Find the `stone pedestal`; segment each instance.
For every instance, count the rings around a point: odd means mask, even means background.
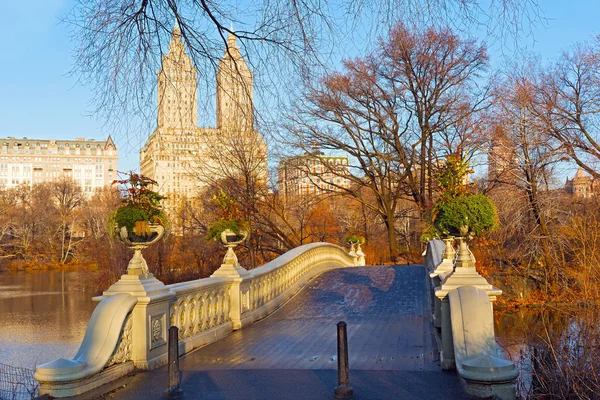
[[[140,369],[153,369],[167,363],[167,334],[170,319],[169,312],[169,301],[175,297],[175,293],[171,291],[160,281],[153,276],[148,270],[147,264],[141,252],[144,249],[160,240],[165,231],[161,225],[150,225],[151,230],[155,233],[149,241],[139,242],[131,242],[126,228],[121,228],[119,238],[122,242],[135,252],[128,265],[127,273],[105,291],[100,299],[120,293],[126,293],[136,297],[138,301],[132,312],[132,341],[131,358],[136,367]]]
[[[124,275],[103,294],[102,298],[119,293],[126,293],[137,297],[138,301],[132,312],[132,361],[138,369],[153,369],[167,363],[167,334],[170,320],[169,311],[169,304],[175,293],[171,291],[160,281],[151,274],[140,274],[136,275],[128,273]]]
[[[350,256],[356,259],[357,256],[355,244],[354,243],[350,243],[351,245],[351,247],[348,253],[349,255]]]
[[[356,255],[357,259],[357,265],[360,266],[365,266],[366,262],[365,257],[365,253],[362,251],[360,243],[358,244],[357,245]]]
[[[448,300],[448,293],[462,286],[471,286],[485,291],[489,297],[491,309],[493,313],[493,302],[503,292],[499,289],[494,287],[483,277],[476,271],[474,261],[465,239],[460,237],[459,242],[459,247],[454,270],[441,282],[441,286],[436,288],[435,295],[441,303],[440,312],[440,321],[435,324],[441,328],[442,338],[442,345],[441,356],[443,369],[455,369],[451,319],[450,310]]]
[[[240,287],[244,277],[249,276],[249,272],[240,265],[233,249],[237,244],[227,244],[225,245],[228,249],[221,265],[210,277],[216,277],[229,278],[233,281],[230,288],[230,313],[234,331],[242,328],[241,320],[242,308],[242,294]]]

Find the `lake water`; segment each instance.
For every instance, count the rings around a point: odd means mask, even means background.
[[[0,363],[32,369],[37,365],[59,358],[72,358],[77,351],[84,335],[87,323],[96,305],[91,299],[95,294],[94,274],[90,272],[64,272],[8,273],[0,273]]]

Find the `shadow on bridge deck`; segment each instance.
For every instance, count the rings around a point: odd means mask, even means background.
[[[268,317],[207,346],[190,353],[180,360],[182,375],[182,388],[187,399],[322,399],[333,398],[333,389],[337,383],[336,338],[336,323],[344,319],[348,324],[350,377],[355,390],[355,399],[464,399],[458,376],[440,370],[430,322],[431,305],[425,268],[421,266],[380,266],[341,269],[328,272],[318,277],[280,309]],[[162,398],[167,385],[167,371],[165,367],[154,371],[137,374],[126,381],[126,387],[111,394],[116,399],[145,399]]]

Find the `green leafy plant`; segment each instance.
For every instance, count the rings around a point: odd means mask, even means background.
[[[456,236],[460,235],[460,229],[464,226],[468,226],[470,235],[481,236],[497,227],[497,213],[494,204],[484,195],[463,195],[461,196],[452,198],[442,203],[437,204],[434,208],[434,215],[433,220],[435,228],[442,234],[450,234]]]
[[[207,239],[212,240],[220,240],[222,232],[228,229],[232,231],[237,235],[241,235],[244,230],[245,232],[248,228],[248,224],[243,221],[237,220],[218,220],[210,225],[208,230]]]
[[[457,153],[446,155],[446,160],[438,179],[438,192],[440,196],[438,200],[439,204],[445,202],[457,197],[469,195],[467,179],[468,175],[473,172],[466,160]]]
[[[122,204],[109,218],[109,232],[113,237],[117,237],[121,228],[126,227],[129,232],[144,238],[151,235],[150,224],[157,224],[165,226],[168,221],[160,203],[165,197],[156,192],[151,189],[152,185],[157,185],[155,181],[142,175],[130,171],[127,178],[113,181],[113,185],[120,185],[119,189],[122,195]]]
[[[348,244],[362,244],[365,242],[365,238],[362,236],[354,234],[350,235],[345,238],[345,242]]]
[[[446,235],[461,236],[461,227],[469,227],[469,235],[482,236],[497,227],[497,213],[494,204],[484,195],[475,195],[469,192],[466,176],[473,171],[469,167],[468,162],[457,153],[448,155],[444,166],[439,176],[438,189],[439,196],[435,203],[428,213],[429,224],[421,236],[421,240],[426,241]]]
[[[440,232],[432,225],[428,225],[424,231],[422,233],[420,237],[420,241],[423,242],[427,242],[434,239],[438,239],[440,236]]]

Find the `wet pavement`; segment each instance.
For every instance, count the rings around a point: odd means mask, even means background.
[[[464,399],[457,374],[441,372],[432,332],[431,309],[426,272],[423,266],[378,266],[374,267],[346,268],[330,271],[316,278],[280,309],[266,318],[209,345],[192,352],[180,360],[184,398],[195,399],[318,399],[333,398],[333,389],[337,383],[336,336],[336,322],[343,320],[348,324],[349,361],[351,382],[355,389],[355,399]],[[163,398],[167,383],[167,371],[164,367],[154,371],[139,373],[122,381],[125,387],[112,393],[110,397],[120,399],[156,399]]]

